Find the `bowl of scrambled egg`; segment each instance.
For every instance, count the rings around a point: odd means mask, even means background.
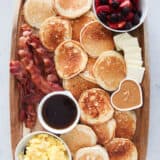
[[[71,153],[68,147],[62,139],[55,135],[48,132],[40,131],[36,132],[34,132],[22,138],[22,139],[18,144],[15,151],[15,160],[72,160]]]

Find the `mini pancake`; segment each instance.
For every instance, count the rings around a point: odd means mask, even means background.
[[[72,39],[78,41],[80,41],[80,33],[82,28],[88,23],[95,20],[95,18],[93,12],[89,11],[91,12],[89,12],[82,16],[72,21]]]
[[[113,39],[112,32],[104,28],[99,22],[96,21],[88,23],[81,31],[80,36],[80,41],[82,45],[82,46],[89,55],[91,57],[95,58],[100,56],[102,52],[115,49],[114,48],[114,44]]]
[[[87,147],[79,149],[76,153],[74,159],[75,160],[109,160],[109,157],[107,152],[102,146],[98,145],[91,147]]]
[[[75,1],[71,0],[54,0],[54,6],[56,10],[59,14],[60,15],[67,18],[73,19],[79,17],[84,14],[88,11],[90,10],[92,4],[92,0],[73,0]]]
[[[93,125],[92,127],[96,134],[98,138],[98,142],[103,145],[104,144],[108,143],[113,137],[114,139],[116,126],[116,121],[113,119],[110,120],[104,123],[97,125]]]
[[[81,47],[79,43],[75,41],[70,40],[62,43],[57,47],[55,51],[55,55],[54,60],[55,58],[55,64],[58,75],[63,79],[68,79],[72,78],[77,75],[85,69],[88,60],[88,56],[87,55]]]
[[[132,139],[135,133],[136,129],[136,113],[133,111],[129,111],[125,112],[115,111],[114,117],[116,121],[117,125],[116,130],[116,137],[123,138],[125,138]]]
[[[80,73],[80,76],[85,79],[93,83],[97,83],[94,76],[93,71],[93,67],[96,61],[96,59],[94,58],[89,57],[88,60],[88,61],[87,65],[84,71]]]
[[[78,149],[85,147],[90,147],[96,145],[97,141],[97,139],[96,135],[93,130],[89,127],[88,126],[79,124],[79,125],[76,126],[73,130],[68,133],[64,134],[60,136],[66,143],[70,149],[72,153],[73,156]]]
[[[105,145],[105,147],[108,152],[110,159],[111,160],[137,160],[138,158],[138,153],[136,147],[133,142],[132,143],[129,139],[121,138],[114,138],[114,139],[109,142],[109,143]]]
[[[78,100],[82,92],[88,89],[95,88],[99,86],[94,83],[88,81],[82,78],[78,75],[79,76],[76,76],[72,78],[67,80],[63,80],[63,87],[65,90],[69,90],[77,100]]]
[[[59,17],[51,17],[47,19],[42,23],[42,24],[40,28],[40,32],[39,32],[42,43],[49,51],[54,51],[58,45],[62,42],[66,40],[70,40],[72,37],[72,30],[70,22]]]
[[[93,88],[85,91],[81,94],[79,101],[79,105],[81,110],[81,121],[84,123],[92,125],[95,124],[100,124],[105,122],[112,118],[114,111],[111,105],[110,101],[110,97],[108,93],[101,89],[97,88]]]
[[[27,23],[34,27],[38,28],[39,29],[41,24],[45,21],[44,20],[52,16],[55,16],[56,15],[54,9],[53,11],[52,0],[27,0],[24,5],[24,17]]]
[[[125,62],[123,58],[118,52],[112,51],[108,51],[103,53],[102,54],[97,60],[93,68],[93,72],[96,80],[99,85],[106,90],[111,91],[112,91],[116,90],[119,86],[120,82],[126,77],[126,66]]]

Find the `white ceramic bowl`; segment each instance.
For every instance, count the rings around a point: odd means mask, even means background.
[[[98,18],[95,8],[95,0],[93,0],[93,10],[96,17],[101,24],[107,29],[114,32],[124,33],[125,32],[129,32],[134,30],[138,28],[144,21],[147,15],[148,11],[148,0],[140,0],[140,8],[142,15],[140,19],[140,22],[136,25],[131,28],[132,29],[126,30],[119,30],[113,29],[106,25]]]
[[[29,140],[34,136],[40,134],[47,134],[52,136],[62,142],[64,145],[68,154],[69,160],[72,160],[72,158],[70,150],[64,141],[59,137],[51,133],[43,131],[36,131],[38,132],[34,132],[29,134],[21,139],[19,143],[17,144],[15,152],[15,160],[19,160],[19,158],[18,158],[20,153],[23,153],[26,146]]]
[[[76,100],[71,93],[72,92],[66,91],[60,91],[56,92],[53,92],[46,95],[40,102],[40,105],[39,103],[37,114],[38,112],[38,118],[41,124],[47,131],[57,134],[62,134],[66,133],[70,131],[76,126],[79,121],[80,117],[80,109],[79,105]],[[64,95],[70,98],[75,104],[77,111],[77,115],[74,122],[71,125],[66,128],[62,129],[56,129],[52,127],[51,127],[47,124],[43,118],[42,111],[43,106],[47,99],[53,96],[55,96],[56,95]]]

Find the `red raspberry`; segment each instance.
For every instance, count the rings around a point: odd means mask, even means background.
[[[123,28],[126,24],[126,21],[123,21],[118,23],[118,27],[119,29]]]
[[[130,12],[125,18],[126,21],[132,21],[133,17],[134,17],[134,13],[132,12]]]
[[[125,0],[120,4],[120,8],[129,7],[131,8],[132,6],[132,4],[130,0]]]
[[[115,29],[121,29],[126,25],[126,21],[120,21],[122,22],[114,23],[109,22],[108,24],[110,28]]]
[[[95,0],[95,5],[97,8],[100,4],[100,0]]]
[[[110,13],[111,11],[110,7],[107,5],[101,5],[103,6],[98,6],[96,9],[97,14],[102,13],[100,12],[105,12]]]

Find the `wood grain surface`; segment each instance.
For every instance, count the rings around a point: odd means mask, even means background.
[[[137,126],[136,133],[134,137],[134,142],[136,145],[138,150],[139,156],[138,160],[146,160],[146,155],[148,140],[149,117],[150,99],[150,83],[149,62],[148,56],[147,41],[147,32],[145,28],[145,24],[142,25],[142,26],[133,32],[131,32],[131,34],[138,37],[139,41],[143,51],[143,56],[144,64],[146,69],[143,82],[142,84],[144,104],[142,108],[136,111],[137,115]],[[20,107],[18,90],[16,86],[16,82],[13,76],[10,76],[10,108],[11,134],[11,138],[12,150],[13,156],[17,144],[19,141],[23,136],[23,125],[19,120],[19,109]],[[15,13],[15,17],[13,25],[12,39],[11,52],[11,59],[16,59],[17,44],[17,40],[19,35],[19,27],[22,21],[22,15],[21,17],[24,0],[17,0],[17,7]],[[38,123],[37,125],[33,131],[37,130],[41,130],[42,128]],[[14,155],[13,158],[14,160]]]

